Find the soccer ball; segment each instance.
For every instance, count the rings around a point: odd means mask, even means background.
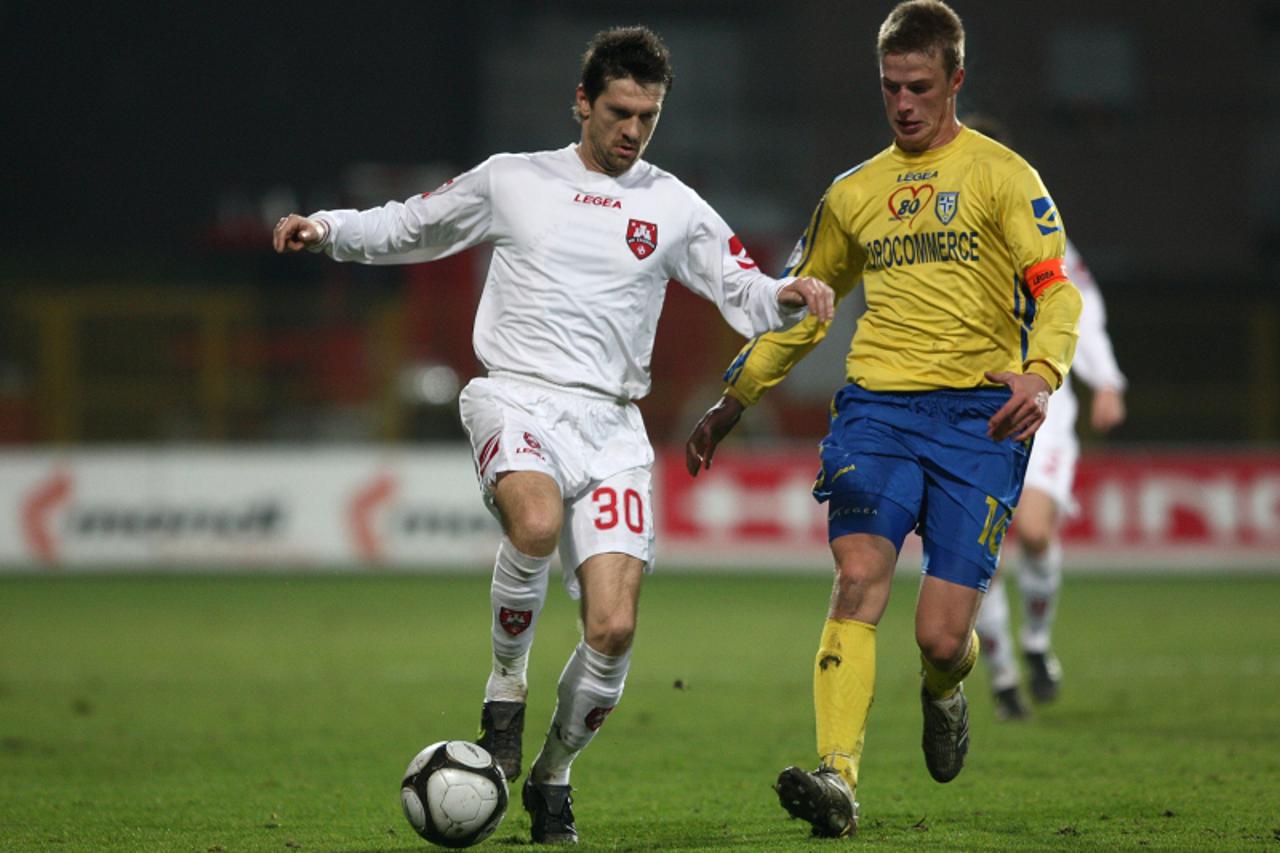
[[[409,822],[422,837],[436,844],[452,848],[463,848],[479,843],[494,832],[505,815],[509,800],[508,788],[504,774],[489,752],[474,743],[454,740],[435,743],[420,751],[408,765],[402,782],[401,799],[403,810]]]

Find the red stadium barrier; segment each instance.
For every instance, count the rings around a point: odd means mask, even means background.
[[[1075,491],[1080,510],[1063,529],[1068,564],[1140,568],[1248,567],[1280,570],[1280,451],[1163,451],[1087,454],[1079,466]],[[709,561],[727,565],[791,565],[810,561],[827,566],[824,512],[808,494],[817,466],[816,451],[742,451],[718,453],[712,470],[692,480],[684,469],[682,454],[664,453],[659,462],[661,552],[666,559]],[[918,552],[918,543],[909,538],[906,557]],[[1010,540],[1016,538],[1016,514]]]
[[[360,448],[323,450],[186,448],[0,452],[0,570],[113,568],[117,569],[371,567],[423,570],[470,567],[487,571],[499,533],[497,523],[482,507],[469,452],[459,445],[386,449]],[[1184,569],[1237,568],[1280,569],[1280,451],[1161,451],[1088,455],[1079,468],[1077,490],[1080,511],[1064,529],[1068,567]],[[658,558],[664,568],[730,568],[829,571],[824,508],[812,500],[810,489],[818,462],[815,448],[722,451],[712,470],[690,479],[678,450],[660,453],[655,480]],[[905,572],[919,566],[919,540],[909,536],[901,564]]]

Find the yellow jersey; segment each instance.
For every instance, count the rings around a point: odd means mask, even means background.
[[[1074,353],[1081,302],[1079,292],[1061,271],[1066,242],[1063,222],[1037,172],[1015,152],[976,132],[963,127],[957,137],[942,147],[913,155],[893,146],[837,178],[822,198],[788,263],[787,275],[813,276],[830,284],[839,300],[863,282],[867,307],[858,324],[846,362],[847,379],[871,391],[906,391],[992,387],[984,371],[1036,372],[1056,389],[1065,377]],[[810,316],[787,331],[768,333],[746,344],[726,373],[727,393],[750,406],[825,337],[827,326]]]

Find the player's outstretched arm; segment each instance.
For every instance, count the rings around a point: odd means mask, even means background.
[[[1011,436],[1016,440],[1021,441],[1031,437],[1043,423],[1046,417],[1051,389],[1047,381],[1037,373],[989,372],[984,373],[988,380],[1009,386],[1013,396],[990,418],[987,433],[993,439],[999,442]]]
[[[273,231],[273,248],[278,253],[300,251],[322,243],[327,233],[327,227],[324,223],[296,214],[290,214],[279,220]]]
[[[706,412],[692,431],[686,445],[686,467],[691,476],[696,477],[700,470],[704,468],[709,469],[716,448],[738,422],[744,409],[743,403],[727,394]]]
[[[834,317],[835,296],[834,291],[824,281],[808,276],[795,279],[779,291],[777,298],[780,305],[795,308],[803,306],[822,323],[829,323]]]

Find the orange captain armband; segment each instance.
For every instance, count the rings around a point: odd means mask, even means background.
[[[1024,274],[1024,279],[1032,295],[1036,300],[1054,282],[1068,280],[1063,268],[1064,259],[1060,258],[1053,258],[1028,267]]]

